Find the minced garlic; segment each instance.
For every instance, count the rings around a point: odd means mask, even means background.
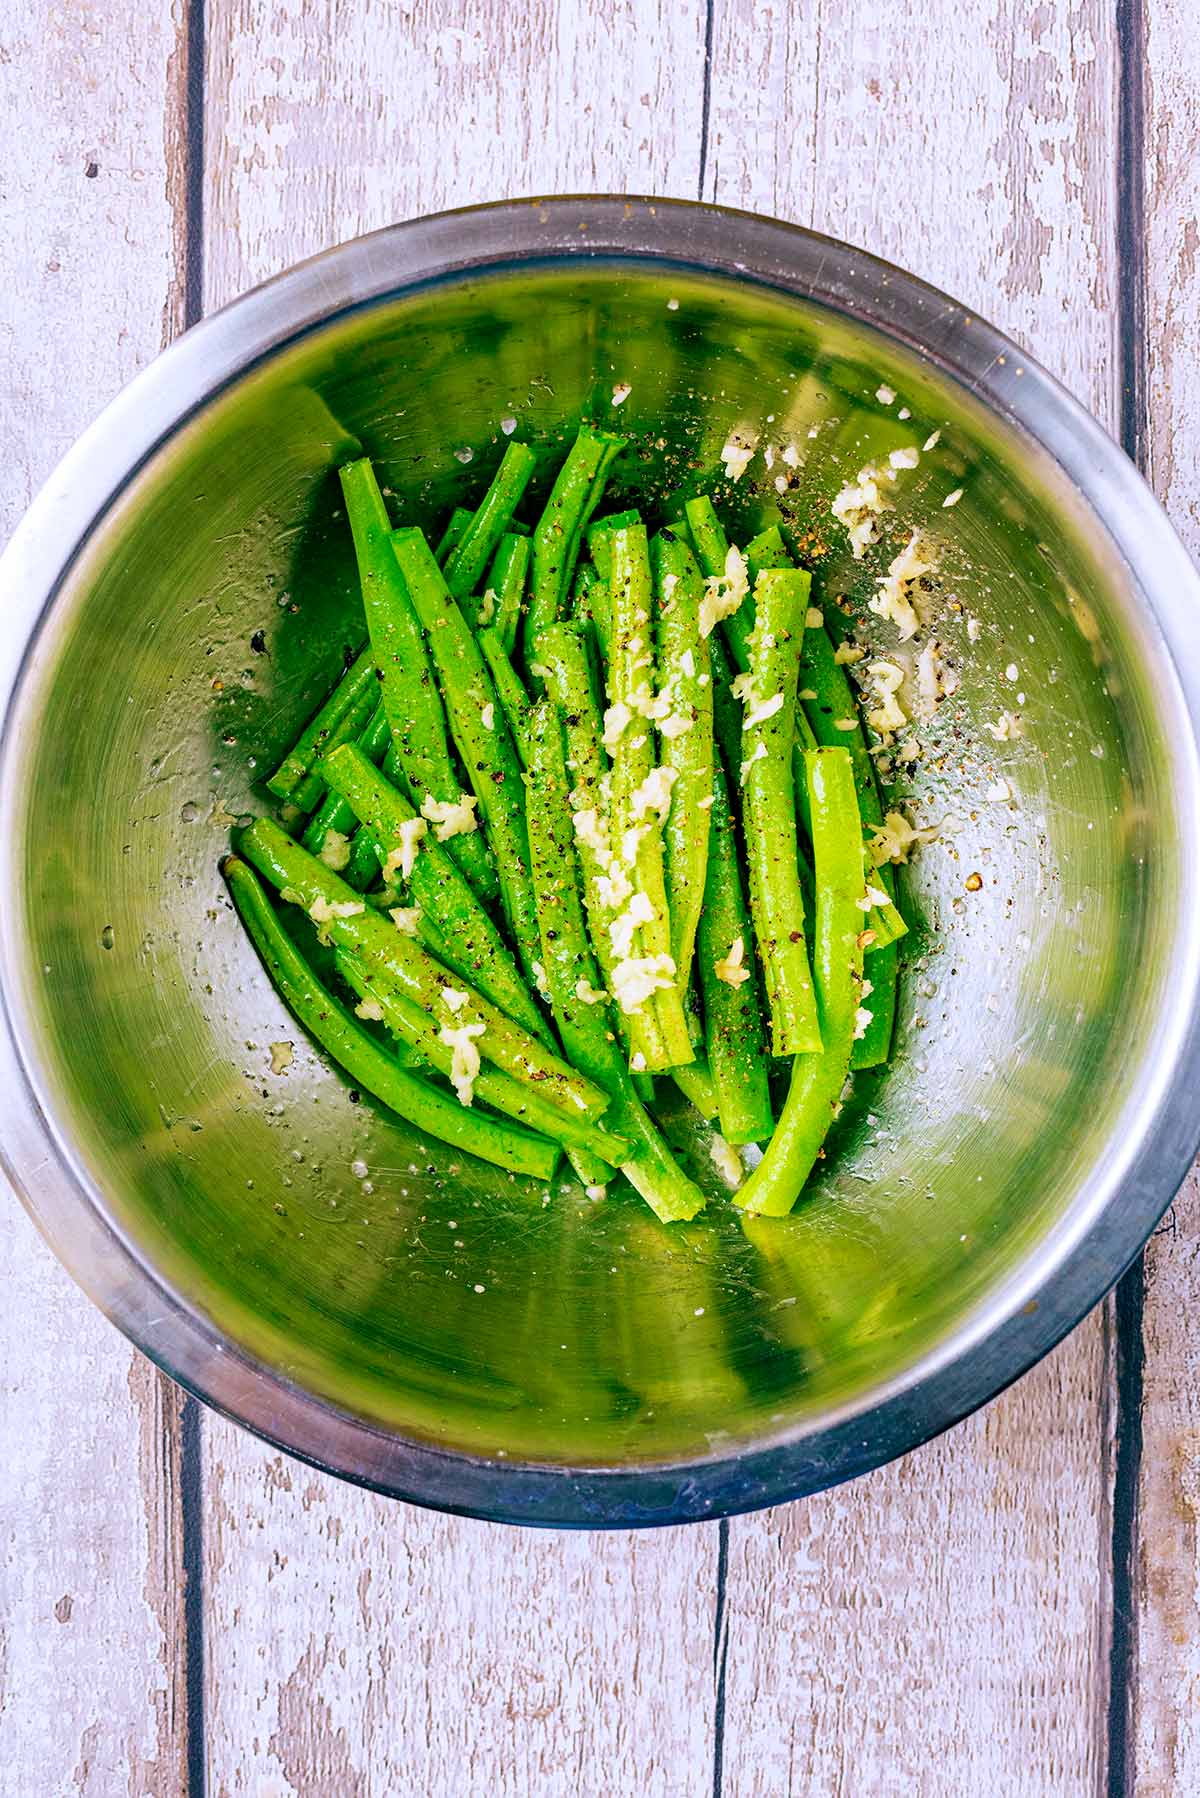
[[[868,546],[878,540],[878,520],[887,505],[880,483],[886,477],[871,463],[860,469],[854,481],[846,484],[834,497],[831,506],[832,515],[847,528],[854,560],[861,560]]]
[[[465,1106],[472,1105],[474,1082],[480,1072],[481,1058],[475,1041],[485,1033],[484,1023],[467,1023],[456,1027],[443,1027],[439,1032],[439,1040],[453,1051],[450,1079],[460,1103]]]
[[[389,914],[398,931],[403,935],[415,937],[418,933],[418,923],[420,915],[419,907],[404,908],[400,907],[390,908]]]
[[[596,881],[596,892],[600,903],[607,911],[615,911],[629,898],[633,890],[632,885],[625,870],[614,861],[608,873],[598,875]]]
[[[717,979],[734,988],[741,987],[750,977],[750,969],[744,966],[745,943],[742,935],[738,935],[733,940],[726,956],[714,963],[714,971]]]
[[[617,960],[622,960],[630,954],[635,933],[643,925],[654,920],[655,914],[653,906],[647,895],[639,891],[634,891],[625,910],[611,921],[609,928],[613,956]]]
[[[731,437],[725,444],[720,453],[720,458],[725,468],[727,476],[733,482],[741,478],[753,457],[755,450],[753,445],[748,445],[738,442],[736,438]]]
[[[959,680],[955,671],[943,663],[941,644],[936,640],[931,640],[920,653],[917,664],[918,695],[927,713],[932,711],[944,698],[952,695],[958,688]]]
[[[920,619],[915,603],[920,580],[935,571],[936,564],[920,530],[914,530],[905,546],[889,565],[888,574],[877,582],[878,592],[868,600],[868,607],[875,614],[896,623],[902,639],[911,638],[920,627]]]
[[[308,908],[308,915],[317,925],[324,925],[336,919],[345,919],[359,915],[366,911],[365,903],[356,900],[338,901],[331,902],[319,895]]]
[[[879,702],[876,707],[867,713],[867,721],[886,741],[890,741],[894,733],[905,726],[910,720],[896,697],[904,679],[904,671],[896,663],[881,659],[870,663],[866,670],[867,683]]]
[[[541,962],[535,960],[530,963],[536,989],[540,996],[549,1003],[552,997],[545,968]]]
[[[746,729],[754,728],[767,721],[781,711],[785,702],[785,696],[781,691],[764,700],[755,703],[746,711],[742,725]]]
[[[720,620],[732,615],[738,610],[749,591],[749,580],[745,560],[736,546],[730,545],[727,555],[723,574],[706,578],[705,589],[699,608],[699,629],[702,638],[707,638]]]
[[[897,811],[887,811],[882,825],[872,826],[871,854],[876,867],[888,861],[899,863],[907,862],[910,849],[937,839],[939,832],[937,827],[918,828],[903,814]]]
[[[602,745],[611,752],[616,749],[623,733],[632,719],[633,714],[629,706],[622,700],[606,709],[603,719]]]
[[[741,1186],[744,1176],[744,1169],[735,1149],[718,1132],[713,1132],[709,1145],[710,1158],[716,1170],[733,1189]]]
[[[672,788],[678,775],[678,770],[665,766],[654,767],[630,797],[631,814],[635,820],[651,812],[656,815],[660,823],[665,822],[670,809]]]
[[[349,839],[345,834],[333,829],[326,829],[319,854],[320,861],[333,871],[339,872],[347,866],[351,855]]]
[[[676,969],[673,957],[666,953],[647,957],[626,957],[615,964],[612,970],[613,993],[625,1015],[635,1014],[654,991],[670,988],[673,983]]]
[[[760,741],[756,746],[750,756],[744,759],[741,765],[740,778],[740,785],[745,786],[751,769],[755,763],[766,758],[768,753],[766,745]]]
[[[428,826],[424,818],[416,817],[401,822],[398,829],[400,841],[398,847],[389,852],[383,864],[382,874],[385,884],[391,883],[398,872],[405,882],[411,878],[416,859],[418,844],[427,834]]]
[[[479,825],[475,813],[477,799],[474,795],[460,794],[458,801],[440,801],[427,793],[420,807],[421,815],[435,825],[435,836],[439,842],[445,842],[458,835],[474,832]]]

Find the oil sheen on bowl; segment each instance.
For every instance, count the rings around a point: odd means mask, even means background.
[[[977,1405],[1047,1349],[1119,1275],[1169,1201],[1195,1146],[1198,976],[1197,579],[1153,499],[1123,456],[1033,362],[953,302],[858,252],[767,221],[683,204],[583,200],[507,205],[403,225],[301,267],[189,333],[115,403],[54,476],[5,557],[0,932],[6,1025],[0,1059],[0,1132],[7,1166],[39,1224],[85,1288],[151,1355],[212,1403],[319,1465],[423,1502],[516,1521],[625,1525],[709,1516],[813,1490],[895,1455]],[[546,1193],[421,1142],[330,1070],[279,1005],[227,903],[217,867],[229,830],[363,632],[335,467],[351,453],[371,454],[400,514],[435,515],[485,484],[511,421],[550,461],[581,415],[618,420],[637,442],[623,490],[665,491],[740,432],[801,448],[804,463],[779,506],[838,546],[831,495],[873,455],[941,436],[896,488],[897,518],[928,529],[939,559],[938,634],[961,684],[938,712],[908,783],[921,817],[943,827],[905,877],[910,937],[894,1066],[857,1082],[811,1191],[788,1221],[744,1224],[719,1201],[693,1226],[663,1229],[633,1197],[592,1203],[576,1187]],[[829,579],[861,596],[881,569],[842,553]],[[997,742],[986,725],[1019,710],[1023,734]],[[759,458],[735,490],[775,489]]]

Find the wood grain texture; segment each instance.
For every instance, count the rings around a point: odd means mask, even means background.
[[[1108,1659],[1112,1379],[1105,1314],[1097,1313],[1047,1362],[984,1412],[939,1442],[841,1492],[731,1525],[726,1632],[725,1790],[743,1794],[922,1793],[922,1797],[1067,1798],[1098,1790],[1104,1773]],[[707,197],[767,210],[865,245],[965,299],[1030,346],[1109,426],[1116,427],[1115,50],[1111,7],[1093,0],[1055,8],[967,1],[953,12],[910,4],[880,9],[848,31],[822,0],[765,7],[718,0],[716,11]]]
[[[70,1282],[5,1186],[0,1259],[0,1436],[5,1452],[0,1494],[4,1630],[0,1663],[0,1785],[12,1793],[83,1794],[88,1798],[174,1798],[184,1785],[185,1731],[181,1620],[177,1392],[127,1345]],[[172,192],[178,185],[179,56],[174,24],[162,8],[133,16],[37,4],[8,16],[0,59],[1,172],[5,223],[5,279],[0,285],[0,428],[5,446],[0,535],[5,538],[52,464],[106,400],[157,351],[178,317],[179,278]]]
[[[1174,1798],[1200,1790],[1200,1336],[1200,1174],[1194,1170],[1150,1245],[1146,1257],[1142,1439],[1134,1580],[1137,1670],[1130,1735],[1131,1789],[1140,1798]],[[1150,0],[1146,8],[1145,93],[1147,123],[1145,260],[1148,373],[1147,443],[1150,479],[1194,557],[1200,555],[1200,237],[1196,209],[1196,173],[1200,158],[1200,55],[1193,8],[1184,0]]]
[[[208,1787],[214,1798],[261,1792],[276,1798],[386,1798],[402,1792],[437,1798],[487,1791],[509,1798],[566,1793],[642,1792],[661,1798],[708,1788],[712,1737],[713,1531],[678,1530],[638,1536],[540,1535],[423,1513],[323,1478],[217,1424],[209,1432],[206,1582],[209,1608]]]
[[[665,1798],[710,1789],[714,1719],[713,1645],[717,1550],[716,1527],[639,1537],[543,1536],[428,1515],[331,1482],[276,1457],[214,1418],[206,1420],[206,1594],[208,1787],[215,1798],[388,1798],[399,1791],[444,1798],[485,1790],[499,1794],[641,1792]],[[621,187],[697,192],[703,64],[703,7],[646,0],[591,6],[367,5],[334,15],[293,2],[269,7],[234,5],[209,19],[206,301],[211,306],[305,254],[408,215],[520,192]]]
[[[212,17],[208,40],[209,243],[206,304],[212,306],[293,262],[363,231],[443,208],[533,193],[610,190],[694,196],[697,190],[703,89],[703,0],[608,0],[585,6],[546,0],[508,7],[500,0],[368,0],[345,13],[292,1],[237,0]]]

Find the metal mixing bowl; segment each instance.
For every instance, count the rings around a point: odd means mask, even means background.
[[[1200,584],[1158,507],[1124,456],[1057,385],[996,331],[912,278],[845,246],[759,218],[675,203],[584,199],[473,210],[395,227],[304,265],[202,323],[128,388],[59,467],[3,559],[0,947],[6,1022],[0,1054],[4,1163],[45,1235],[87,1291],[147,1353],[203,1398],[296,1454],[393,1494],[490,1517],[541,1523],[630,1524],[708,1517],[811,1491],[892,1457],[978,1405],[1043,1353],[1118,1277],[1173,1195],[1198,1136]],[[226,903],[216,867],[234,817],[260,806],[260,781],[362,632],[334,467],[360,445],[379,461],[400,513],[424,517],[481,488],[510,419],[551,458],[587,410],[619,419],[638,443],[625,482],[658,491],[715,462],[731,430],[798,444],[808,460],[780,507],[830,536],[829,495],[872,453],[942,435],[898,486],[894,525],[925,524],[941,548],[937,629],[962,685],[939,710],[910,786],[919,817],[945,825],[906,878],[913,928],[894,1068],[858,1081],[816,1185],[790,1221],[743,1227],[725,1204],[688,1229],[663,1230],[637,1201],[529,1188],[421,1144],[321,1062],[277,1002]],[[869,592],[872,569],[832,556],[826,594]],[[983,728],[1004,709],[1022,712],[1024,735],[999,744]],[[289,1039],[293,1065],[272,1074],[270,1044]]]

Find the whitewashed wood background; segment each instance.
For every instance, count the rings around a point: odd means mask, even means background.
[[[1200,1189],[1193,1174],[1139,1271],[1039,1369],[952,1434],[848,1489],[751,1518],[636,1537],[536,1535],[425,1514],[337,1485],[275,1455],[181,1396],[102,1321],[58,1269],[14,1201],[2,1207],[0,1791],[18,1798],[349,1798],[600,1795],[903,1798],[1194,1798],[1200,1791]],[[1193,549],[1200,548],[1200,40],[1190,0],[858,0],[255,0],[29,0],[0,7],[0,530],[7,531],[59,453],[117,388],[188,322],[298,258],[399,217],[513,193],[622,189],[718,200],[810,224],[881,252],[979,307],[1056,371],[1140,461]]]

